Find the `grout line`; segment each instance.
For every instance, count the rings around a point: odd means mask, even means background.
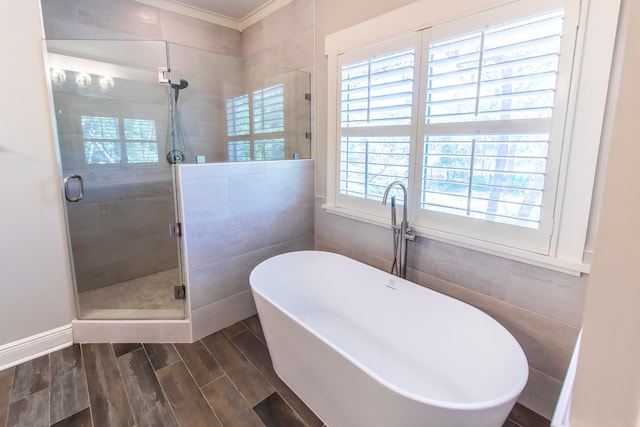
[[[256,412],[254,408],[261,403],[266,399],[272,395],[273,393],[266,397],[255,405],[253,406],[249,403],[243,393],[239,389],[235,382],[229,376],[225,374],[231,384],[238,393],[238,394],[250,410],[260,422],[264,426],[266,427],[266,425]],[[271,387],[274,391],[275,394],[277,391],[269,381],[264,377],[260,371],[233,342],[229,337],[228,339],[231,343],[245,358],[256,370],[263,378]],[[246,329],[251,333],[249,328]],[[209,349],[205,345],[205,348]]]
[[[131,403],[131,398],[127,390],[127,387],[124,382],[124,377],[122,371],[118,362],[119,357],[116,357],[114,346],[113,348],[113,343],[109,343],[109,348],[113,354],[117,370],[121,380],[123,389],[131,415],[135,424],[139,423],[137,422],[135,411],[134,413],[133,407]],[[127,354],[134,353],[130,352],[124,354],[120,356],[121,357]],[[137,351],[137,349],[133,351]]]
[[[80,350],[80,355],[82,367],[83,374],[85,379],[85,391],[87,395],[89,411],[90,415],[91,426],[94,427],[93,414],[93,409],[91,403],[91,397],[90,397],[88,381],[85,362],[84,359],[84,350],[82,344],[78,343]]]
[[[145,346],[142,342],[141,345],[154,376],[160,388],[163,397],[167,406],[168,406],[169,410],[172,415],[176,425],[180,426],[180,424],[164,388],[160,380],[157,375],[157,372],[154,368],[152,364]],[[163,369],[167,367],[172,366],[180,361],[180,360],[173,363],[162,368]],[[177,352],[175,348],[173,349]]]
[[[305,420],[278,391],[277,387],[275,387],[272,383],[261,371],[257,366],[255,366],[248,356],[232,341],[234,340],[228,339],[234,346],[256,370],[262,377],[271,387],[274,391],[274,393],[278,394],[284,403],[291,409],[292,413],[296,415],[303,425],[309,427]],[[248,326],[246,330],[259,340],[266,348],[266,343],[263,342]],[[256,406],[261,403],[271,395],[269,395],[264,399],[251,408],[253,409]]]
[[[225,371],[223,374],[222,374],[208,382],[208,383],[201,385],[203,386],[198,386],[201,390],[202,389],[206,387],[220,379],[226,376],[228,377],[228,376]],[[197,385],[197,383],[195,384]],[[195,378],[194,379],[195,381]]]
[[[227,374],[219,363],[214,359],[215,363],[216,362],[223,372],[222,374],[214,378],[210,381],[207,383],[200,386],[196,383],[201,390],[214,382],[215,382],[221,378],[226,376],[230,379]],[[187,370],[189,371],[190,375],[191,373],[187,366]],[[191,376],[194,380],[195,382],[195,377]],[[211,354],[210,351],[209,354]],[[206,350],[206,345],[205,348]],[[213,354],[212,357],[213,359]]]
[[[220,368],[223,373],[222,375],[206,384],[201,387],[201,389],[212,383],[218,379],[224,377],[222,376],[227,376],[227,377],[231,383],[235,385],[231,379],[227,372],[220,362],[216,359],[215,355],[212,352],[204,343],[201,338],[201,340],[198,340],[203,346],[209,355],[210,354],[213,359]],[[244,400],[244,395],[240,394],[243,398]],[[197,386],[197,381],[196,384]]]
[[[244,323],[242,323],[245,328],[245,329],[239,331],[234,333],[235,334],[230,334],[225,331],[227,328],[222,329],[223,332],[225,336],[229,339],[231,339],[236,336],[244,332],[249,329]]]
[[[180,352],[174,347],[179,356],[180,360],[183,364],[187,372],[191,378],[207,405],[210,409],[217,420],[222,425],[220,418],[206,397],[202,389],[189,369]],[[204,344],[201,339],[195,342],[199,342],[205,349],[210,355],[209,349]],[[215,358],[214,359],[226,375],[226,371],[222,367]],[[212,380],[209,384],[213,382]]]
[[[273,385],[269,382],[255,365],[245,355],[235,344],[234,342],[223,333],[222,333],[232,346],[244,357],[246,362],[253,367],[256,371],[274,391],[277,392]],[[255,405],[252,406],[248,401],[245,396],[240,390],[221,364],[218,361],[213,354],[205,344],[205,347],[216,361],[221,368],[225,373],[231,383],[248,406],[253,410]],[[263,401],[257,402],[259,403]]]

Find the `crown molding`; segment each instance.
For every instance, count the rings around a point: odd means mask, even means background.
[[[291,2],[293,0],[271,0],[261,7],[252,12],[240,20],[233,19],[219,14],[183,3],[177,0],[133,0],[141,3],[161,9],[226,27],[236,30],[240,32],[263,19]]]
[[[275,12],[281,8],[292,2],[294,0],[270,0],[266,4],[252,12],[246,16],[239,22],[240,26],[239,31],[242,31],[247,28],[265,18],[269,15]]]
[[[141,3],[161,9],[215,24],[240,31],[240,21],[199,8],[174,0],[133,0]]]

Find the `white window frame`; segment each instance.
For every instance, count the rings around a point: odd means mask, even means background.
[[[412,226],[418,235],[571,274],[589,273],[590,265],[583,261],[601,135],[620,4],[620,0],[583,0],[581,6],[577,1],[567,0],[566,11],[576,10],[576,24],[579,22],[570,88],[561,86],[556,90],[565,92],[557,94],[568,100],[566,125],[557,127],[564,133],[561,157],[554,173],[558,178],[552,221],[548,222],[552,237],[541,245],[548,250],[520,249],[461,233],[456,234],[429,227],[427,221],[416,214],[419,188],[413,188],[410,203],[410,222],[419,221]],[[509,9],[527,7],[552,9],[566,2],[554,0],[523,0],[506,2],[493,0],[468,1],[454,9],[451,3],[436,4],[428,0],[421,0],[382,16],[330,35],[324,40],[328,63],[328,120],[327,203],[323,206],[328,212],[385,226],[389,224],[389,209],[378,206],[372,209],[354,204],[341,204],[338,183],[340,109],[339,104],[339,60],[340,56],[404,35],[445,23],[453,27],[469,16],[504,5]],[[414,174],[420,165],[412,165]],[[572,30],[565,24],[565,32]],[[468,27],[459,33],[470,31]]]

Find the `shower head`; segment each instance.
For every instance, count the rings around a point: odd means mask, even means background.
[[[184,80],[185,79],[180,79],[179,82],[179,84],[175,83],[171,83],[171,86],[173,89],[180,90],[187,88],[189,84],[188,81]]]
[[[174,98],[177,105],[177,103],[180,90],[187,88],[189,84],[187,80],[181,79],[180,78],[179,83],[180,84],[174,83],[170,83],[171,88],[174,89]]]

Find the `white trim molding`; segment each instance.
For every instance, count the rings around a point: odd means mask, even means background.
[[[0,371],[27,361],[66,347],[73,345],[73,337],[71,324],[57,328],[0,346]]]
[[[161,9],[187,16],[236,30],[241,32],[245,29],[263,19],[291,2],[293,0],[271,0],[265,3],[264,5],[253,11],[241,19],[235,19],[222,15],[175,0],[133,0],[141,3]]]
[[[240,31],[240,21],[230,18],[199,8],[174,0],[133,0],[135,1],[164,10],[176,13],[226,27]]]
[[[239,31],[242,31],[247,28],[265,18],[271,14],[275,12],[286,5],[292,2],[294,0],[271,0],[264,5],[249,14],[242,19],[239,23]]]

